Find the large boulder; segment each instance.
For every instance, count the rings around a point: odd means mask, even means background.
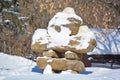
[[[49,22],[48,28],[48,32],[50,35],[53,34],[53,31],[57,33],[59,33],[63,31],[64,31],[63,27],[66,28],[67,28],[71,31],[67,34],[74,35],[76,35],[78,33],[79,27],[83,22],[82,18],[80,16],[76,15],[73,8],[69,7],[65,8],[62,12],[58,12]]]
[[[85,66],[83,62],[82,61],[74,60],[69,60],[65,61],[67,62],[67,69],[69,70],[78,71],[76,72],[81,72],[85,71]]]
[[[33,51],[37,53],[44,53],[42,52],[47,51],[51,49],[52,49],[57,52],[60,53],[65,53],[66,51],[70,51],[81,54],[81,53],[85,53],[90,52],[96,47],[96,42],[95,37],[92,36],[95,35],[91,32],[87,32],[83,33],[81,32],[76,35],[74,36],[69,36],[67,39],[66,41],[66,39],[59,36],[57,37],[61,37],[56,39],[57,42],[55,42],[55,40],[48,37],[47,39],[49,40],[47,42],[49,43],[42,43],[43,40],[44,42],[43,38],[40,37],[35,43],[31,45],[32,52]],[[61,38],[64,40],[59,39]],[[65,40],[64,41],[64,42],[61,41]]]
[[[77,35],[73,36],[72,37],[69,42],[68,46],[66,46],[67,49],[74,52],[78,53],[82,54],[80,53],[84,53],[91,52],[96,46],[96,42],[95,37],[92,31],[89,31],[91,30],[87,27],[89,26],[83,25],[81,27],[80,25],[79,32],[78,31]]]
[[[54,37],[53,41],[57,41],[52,43],[51,41],[50,47],[51,45],[52,49],[60,53],[65,53],[67,51],[71,51],[76,53],[79,54],[90,52],[96,47],[96,41],[95,37],[93,33],[88,27],[89,26],[83,25],[81,25],[77,34],[72,36],[65,36],[65,39],[63,36],[63,38],[58,35],[57,39],[55,38]],[[61,37],[63,40],[60,40]],[[56,44],[56,45],[53,44],[57,43]],[[64,34],[63,35],[64,37]]]
[[[47,30],[45,29],[37,29],[34,33],[32,38],[32,42],[31,47],[32,51],[37,53],[41,53],[47,50],[48,50],[47,45],[48,44],[49,44],[48,40],[49,36],[47,33]]]
[[[85,67],[83,63],[82,62],[77,60],[72,60],[62,59],[58,58],[60,59],[53,59],[50,63],[51,66],[53,70],[58,70],[59,72],[59,70],[63,71],[67,70],[71,70],[79,72],[81,72],[85,71]]]
[[[62,59],[58,58],[59,59],[54,58],[49,64],[50,64],[53,70],[55,70],[62,71],[67,70],[67,66],[66,59],[64,59],[60,58]]]

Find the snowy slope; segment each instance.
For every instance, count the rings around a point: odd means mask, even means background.
[[[28,60],[24,58],[16,56],[13,56],[2,53],[0,53],[0,80],[2,77],[3,79],[5,75],[5,78],[7,76],[22,75],[34,74],[32,71],[36,65],[36,63],[30,60]]]
[[[30,60],[28,60],[24,58],[16,56],[13,56],[2,53],[0,53],[0,80],[119,80],[120,78],[119,73],[120,75],[120,69],[110,69],[104,68],[92,67],[86,68],[86,72],[83,72],[79,74],[74,75],[70,74],[47,74],[43,75],[41,74],[42,72],[36,68],[36,63]]]

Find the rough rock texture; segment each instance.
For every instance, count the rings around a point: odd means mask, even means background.
[[[72,23],[65,25],[65,26],[69,28],[72,32],[71,31],[71,35],[76,35],[78,33],[79,27],[80,26],[82,22],[79,20],[72,18],[68,18],[68,20]]]
[[[74,60],[66,60],[67,64],[67,69],[69,70],[78,71],[76,72],[81,72],[85,71],[85,67],[82,61]]]
[[[47,34],[47,30],[45,29],[37,29],[34,33],[33,37],[32,38],[32,42],[31,47],[32,51],[37,53],[38,54],[42,55],[43,52],[49,50],[49,48],[47,48],[49,35]]]
[[[75,53],[70,51],[66,51],[68,52],[65,52],[65,57],[66,59],[75,60],[79,60],[80,59],[78,55]]]
[[[34,43],[36,44],[31,45],[31,47],[32,51],[38,53],[39,54],[47,50],[48,50],[46,46],[46,44]]]
[[[47,61],[51,58],[47,57],[39,57],[39,59],[38,57],[36,61],[38,68],[39,68],[43,70],[44,70],[48,63]]]
[[[40,69],[44,70],[48,63],[51,67],[52,67],[53,71],[59,71],[72,70],[77,72],[81,72],[85,71],[85,67],[83,63],[81,61],[75,60],[68,60],[64,58],[52,58],[52,59],[48,57],[49,58],[45,58],[39,57],[37,60],[37,65]]]
[[[47,51],[43,52],[43,56],[55,58],[58,58],[58,54],[54,51],[52,50]]]
[[[67,70],[67,64],[65,59],[53,59],[50,63],[51,66],[53,70],[61,70],[59,71]]]
[[[69,70],[73,70],[74,71],[81,72],[85,71],[85,66],[84,65],[81,61],[75,60],[71,60],[57,59],[53,59],[53,61],[49,64],[51,65],[53,70],[62,70],[60,71]]]

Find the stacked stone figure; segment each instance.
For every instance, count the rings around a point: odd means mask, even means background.
[[[51,66],[52,69],[51,69],[53,73],[55,73],[68,70],[72,73],[79,73],[83,71],[85,71],[85,67],[82,61],[81,62],[82,56],[82,54],[92,51],[95,48],[96,44],[95,36],[94,36],[93,32],[91,32],[87,25],[83,25],[83,21],[81,17],[75,14],[74,9],[70,7],[66,7],[62,12],[58,12],[50,21],[47,29],[37,29],[34,34],[32,39],[32,43],[31,47],[32,51],[37,52],[39,56],[37,59],[37,64],[39,68],[43,70],[45,69],[47,65]]]

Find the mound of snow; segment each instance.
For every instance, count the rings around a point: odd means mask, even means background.
[[[19,75],[23,74],[21,75],[33,74],[32,70],[36,65],[36,63],[30,60],[26,59],[22,57],[8,55],[3,53],[0,53],[0,76],[4,76],[15,75]]]

